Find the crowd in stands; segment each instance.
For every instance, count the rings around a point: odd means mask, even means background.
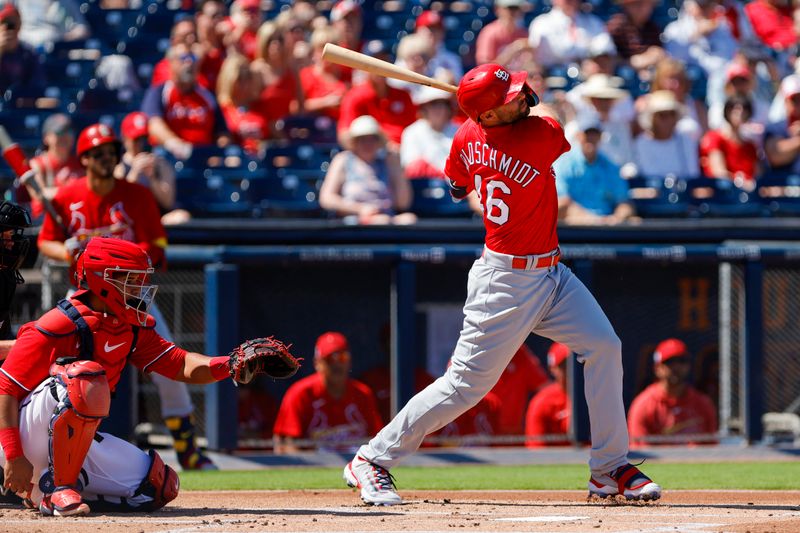
[[[466,119],[450,93],[357,71],[321,60],[323,45],[334,42],[453,84],[474,65],[494,61],[514,70],[524,70],[543,103],[533,111],[557,114],[573,147],[556,169],[562,218],[569,222],[611,224],[641,216],[714,213],[708,202],[759,204],[764,209],[741,212],[793,214],[800,163],[800,74],[796,73],[800,6],[789,0],[592,1],[462,0],[452,2],[345,0],[312,2],[303,0],[0,0],[0,118],[33,160],[46,195],[81,171],[68,145],[83,128],[97,121],[122,132],[122,118],[137,110],[141,147],[128,149],[118,176],[152,186],[164,214],[182,208],[165,223],[179,223],[194,215],[260,216],[271,213],[342,216],[355,223],[414,223],[418,193],[428,179],[439,178],[456,127]],[[75,124],[66,130],[62,118],[48,123],[49,114],[64,113]],[[209,156],[226,161],[209,176]],[[11,189],[8,168],[0,167],[5,187]],[[295,150],[271,157],[276,148]],[[22,202],[28,202],[26,191],[17,191]],[[650,209],[659,197],[665,205]],[[364,115],[375,119],[365,128]],[[33,214],[41,214],[34,197]],[[466,202],[461,215],[471,214]]]

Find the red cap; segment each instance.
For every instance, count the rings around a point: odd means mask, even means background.
[[[15,17],[20,18],[20,14],[15,5],[10,3],[7,3],[0,7],[0,20],[4,20],[12,16],[17,16]]]
[[[148,134],[148,116],[144,113],[140,111],[136,111],[126,115],[121,124],[121,133],[124,138],[134,139]]]
[[[549,367],[555,367],[559,365],[572,354],[570,348],[563,344],[554,342],[551,346],[548,352],[547,357]]]
[[[357,2],[353,0],[341,0],[335,4],[331,10],[330,15],[330,20],[335,22],[343,19],[352,12],[360,12],[361,8]]]
[[[670,338],[659,343],[653,355],[653,359],[656,364],[664,363],[670,359],[677,357],[689,357],[688,349],[685,343],[675,338]]]
[[[261,9],[261,0],[236,0],[236,4],[242,9]]]
[[[349,344],[347,338],[342,334],[338,332],[326,332],[317,339],[315,346],[315,357],[321,358],[325,358],[336,352],[349,351]]]
[[[472,120],[477,122],[478,117],[483,113],[509,102],[527,87],[527,73],[523,71],[511,73],[499,64],[487,63],[474,68],[467,72],[460,82],[457,93],[457,99],[460,107]]]
[[[748,67],[748,66],[738,62],[730,64],[726,72],[726,82],[730,82],[732,80],[737,77],[751,79],[752,77],[752,73]]]
[[[436,26],[443,26],[443,21],[441,17],[437,11],[426,10],[421,13],[416,20],[416,28]]]

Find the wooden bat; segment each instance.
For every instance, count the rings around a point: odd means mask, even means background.
[[[37,194],[45,210],[53,219],[66,235],[69,235],[69,230],[53,206],[49,198],[46,197],[35,175],[36,173],[29,165],[22,150],[17,143],[13,142],[4,127],[0,124],[0,149],[2,149],[2,155],[17,176],[21,184],[28,186]]]
[[[412,71],[404,68],[328,42],[324,47],[322,56],[323,60],[386,77],[428,86],[456,94],[458,87]]]

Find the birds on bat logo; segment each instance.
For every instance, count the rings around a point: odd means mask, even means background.
[[[499,69],[495,71],[495,76],[499,79],[505,82],[509,81],[509,73],[503,69]]]

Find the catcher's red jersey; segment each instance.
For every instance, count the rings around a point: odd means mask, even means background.
[[[336,399],[326,392],[320,373],[315,373],[294,383],[287,391],[282,401],[273,434],[297,438],[309,438],[333,445],[344,439],[362,438],[378,432],[382,425],[373,393],[365,384],[353,379],[348,380],[346,390],[342,398]]]
[[[556,232],[557,210],[557,195],[552,167],[553,161],[571,148],[560,125],[553,118],[532,116],[507,125],[483,128],[470,119],[461,125],[455,136],[444,172],[457,186],[479,191],[486,230],[486,244],[492,251],[514,255],[543,254],[555,249],[559,243]]]
[[[163,261],[166,242],[166,234],[160,219],[160,213],[156,202],[150,190],[145,186],[121,180],[117,180],[111,192],[104,196],[100,196],[89,189],[86,177],[72,181],[60,187],[52,201],[53,206],[69,229],[71,235],[66,235],[50,216],[46,215],[38,239],[39,243],[46,240],[63,241],[72,236],[115,236],[137,244],[147,252],[155,266]]]
[[[110,389],[114,390],[127,361],[147,372],[156,372],[170,378],[174,377],[182,366],[186,352],[160,336],[150,327],[139,328],[134,352],[130,354],[134,335],[131,326],[112,316],[93,311],[74,298],[70,302],[78,309],[92,331],[94,342],[94,360],[103,366],[106,371]],[[79,336],[72,321],[58,309],[52,309],[37,321],[25,324],[20,329],[17,340],[0,370],[0,393],[12,394],[20,400],[49,376],[49,369],[58,357],[80,356]]]

